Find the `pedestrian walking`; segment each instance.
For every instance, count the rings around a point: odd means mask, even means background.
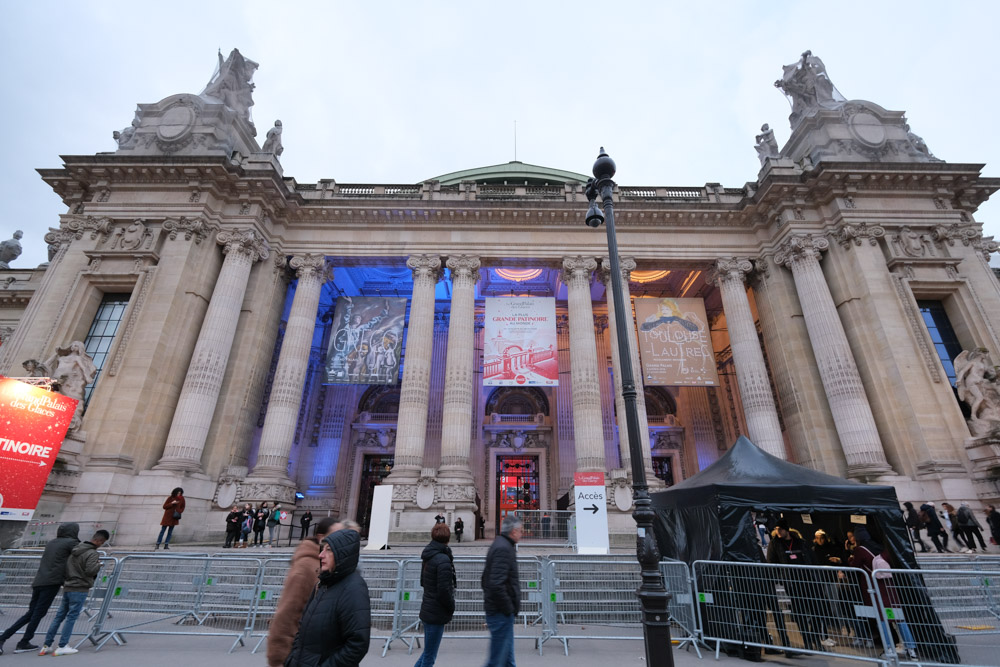
[[[489,656],[485,667],[514,667],[514,622],[519,611],[520,589],[516,547],[522,532],[522,521],[512,512],[504,517],[501,526],[501,533],[493,542],[488,551],[481,581],[486,621],[490,634]]]
[[[281,595],[269,626],[267,641],[267,662],[269,667],[280,667],[284,665],[291,651],[294,639],[305,608],[311,595],[317,586],[320,563],[320,545],[322,540],[335,529],[337,521],[334,517],[326,517],[317,522],[316,537],[306,536],[297,547],[294,553],[281,590]]]
[[[224,548],[232,548],[234,540],[238,546],[242,520],[243,515],[238,505],[234,504],[226,519],[226,538]]]
[[[986,546],[982,534],[982,527],[976,518],[968,503],[962,502],[957,512],[958,524],[970,552],[976,552],[976,539],[978,542],[979,546],[983,552],[986,552]]]
[[[280,526],[281,516],[281,507],[280,502],[276,501],[271,511],[266,523],[268,531],[268,547],[273,548],[275,544],[274,534],[276,529]],[[280,538],[280,529],[279,531],[279,540]]]
[[[240,548],[247,548],[250,537],[255,521],[255,511],[250,503],[245,503],[242,510],[240,527],[241,537],[239,545]]]
[[[952,536],[959,550],[966,553],[969,546],[965,541],[964,537],[961,532],[958,522],[957,512],[953,505],[943,501],[940,515],[941,519]]]
[[[37,571],[32,583],[32,594],[27,611],[0,635],[0,655],[3,655],[3,644],[15,634],[21,627],[25,627],[23,636],[15,646],[14,652],[19,653],[39,650],[38,646],[30,643],[39,624],[46,614],[66,579],[66,564],[74,548],[79,542],[78,536],[79,528],[78,523],[63,523],[57,530],[57,536],[46,545]]]
[[[919,517],[926,527],[927,533],[935,547],[938,553],[945,553],[950,551],[948,548],[948,535],[937,513],[933,503],[925,503],[920,506]]]
[[[304,540],[309,535],[309,531],[313,518],[311,511],[307,510],[300,518],[300,540]]]
[[[986,520],[991,532],[991,542],[995,545],[1000,546],[1000,515],[993,505],[987,505]]]
[[[165,550],[169,550],[169,543],[171,539],[174,528],[178,525],[183,513],[185,509],[185,500],[183,496],[183,489],[180,487],[173,489],[170,495],[165,501],[162,506],[164,511],[160,524],[161,528],[156,543],[154,550],[159,550],[162,541]],[[165,541],[163,535],[166,534]]]
[[[256,548],[263,548],[263,535],[270,513],[267,501],[262,501],[259,506],[255,511],[253,529],[253,546]]]
[[[461,544],[462,537],[464,530],[464,522],[460,517],[456,519],[454,532],[455,532],[457,542]]]
[[[435,524],[431,532],[431,541],[424,549],[421,555],[422,563],[420,581],[423,591],[419,617],[424,626],[424,650],[414,667],[433,667],[446,624],[452,619],[455,609],[455,591],[457,581],[452,552],[448,545],[450,538],[450,532],[446,524]]]
[[[97,550],[111,537],[107,530],[98,530],[89,541],[78,543],[73,549],[66,565],[66,577],[63,587],[63,595],[61,605],[48,630],[39,655],[51,654],[57,656],[69,655],[77,653],[77,649],[68,645],[77,619],[83,608],[90,590],[93,586],[101,568],[100,556]],[[56,634],[60,629],[61,624],[62,628],[58,646],[53,649]]]
[[[821,652],[821,639],[824,634],[821,621],[811,613],[810,606],[816,595],[815,584],[810,571],[788,571],[784,583],[784,588],[790,599],[793,619],[798,627],[806,649]],[[813,554],[797,531],[792,532],[786,519],[780,519],[767,549],[766,559],[768,563],[787,565],[814,565]]]
[[[370,644],[371,613],[367,584],[357,570],[360,554],[360,534],[353,529],[342,529],[327,535],[321,545],[319,582],[303,613],[291,652],[285,662],[285,667],[315,667],[321,665],[335,665],[339,667],[356,667],[368,652]]]
[[[911,534],[911,538],[915,544],[919,544],[922,553],[927,552],[928,548],[921,538],[919,533],[924,526],[922,521],[920,520],[919,513],[915,510],[912,502],[907,501],[903,504],[906,510],[904,518],[905,523]]]

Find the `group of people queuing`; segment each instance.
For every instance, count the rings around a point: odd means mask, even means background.
[[[275,502],[271,507],[267,501],[263,501],[256,508],[250,503],[245,503],[241,509],[238,505],[234,505],[226,518],[226,539],[223,548],[276,547],[275,532],[281,524],[282,508],[280,502]],[[303,517],[301,524],[302,528],[300,539],[305,539],[312,520],[312,514],[307,511],[308,521]],[[265,544],[264,535],[265,528],[268,532],[268,538]],[[250,540],[253,535],[251,545]]]
[[[314,536],[305,536],[294,553],[268,633],[267,660],[269,667],[302,667],[320,665],[357,666],[366,655],[370,646],[371,612],[367,585],[358,567],[360,556],[360,526],[352,521],[341,521],[327,517],[317,522]],[[516,551],[522,528],[521,520],[512,515],[503,520],[501,532],[489,549],[481,579],[486,620],[491,636],[487,667],[507,667],[514,664],[513,628],[520,604],[520,588]],[[446,523],[436,521],[431,531],[431,541],[422,551],[420,580],[423,591],[419,616],[424,628],[424,649],[415,667],[433,667],[445,627],[454,617],[457,580],[453,555],[449,546],[451,531]]]
[[[852,645],[859,648],[874,648],[883,635],[896,644],[898,627],[907,656],[916,659],[916,643],[906,620],[896,619],[890,624],[884,614],[869,618],[861,618],[854,612],[857,605],[881,609],[878,599],[855,570],[860,569],[872,576],[886,605],[896,607],[899,603],[891,578],[878,575],[877,570],[889,567],[888,554],[880,543],[874,541],[866,527],[857,527],[847,532],[843,541],[831,537],[822,529],[815,531],[812,542],[808,543],[798,531],[790,527],[787,519],[780,519],[770,534],[766,550],[766,561],[771,564],[824,566],[856,569],[839,571],[836,584],[812,572],[786,578],[782,582],[791,604],[791,617],[798,627],[806,650],[817,651],[837,645],[837,638],[849,638]],[[761,612],[771,611],[786,657],[801,655],[792,650],[785,621],[775,593],[767,592],[760,597]],[[879,622],[884,632],[879,633]],[[775,643],[769,640],[761,643]]]
[[[921,537],[921,531],[925,531],[938,553],[956,552],[966,553],[987,552],[987,547],[983,534],[983,528],[968,503],[963,502],[958,509],[948,502],[943,502],[939,511],[933,502],[923,503],[917,511],[912,502],[905,502],[904,519],[915,547],[919,546],[921,553],[931,550]],[[990,542],[995,545],[1000,544],[1000,515],[993,505],[986,505],[985,518],[990,530]],[[955,549],[949,549],[949,533],[954,541]]]
[[[111,537],[107,530],[97,530],[88,541],[81,542],[78,537],[80,526],[76,523],[64,523],[57,529],[57,537],[47,543],[32,583],[32,594],[27,611],[0,635],[0,656],[4,653],[3,644],[24,626],[24,632],[14,649],[15,653],[38,651],[39,655],[51,654],[56,656],[73,655],[79,650],[69,645],[75,624],[84,607],[90,590],[93,586],[101,568],[99,548]],[[41,647],[32,643],[35,632],[62,588],[62,600],[58,610],[49,627]]]

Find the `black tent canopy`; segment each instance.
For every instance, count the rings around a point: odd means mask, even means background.
[[[884,541],[903,567],[917,567],[895,490],[889,486],[874,486],[840,478],[784,461],[761,450],[742,435],[730,450],[713,464],[696,475],[666,490],[652,495],[652,503],[657,515],[655,529],[661,552],[665,556],[690,563],[699,560],[726,560],[758,562],[763,560],[751,512],[781,513],[811,542],[802,515],[810,517],[813,529],[822,527],[832,534],[842,534],[851,526],[851,516],[866,516],[866,525],[874,539]]]

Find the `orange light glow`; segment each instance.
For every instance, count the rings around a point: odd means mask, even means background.
[[[542,273],[542,269],[495,269],[497,275],[506,280],[517,282],[523,282],[531,280],[538,277]]]
[[[642,283],[652,282],[666,277],[670,274],[670,270],[650,270],[646,271],[632,271],[631,273],[630,280],[635,282]]]

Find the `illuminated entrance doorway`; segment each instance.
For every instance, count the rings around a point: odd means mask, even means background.
[[[360,481],[360,492],[356,519],[362,529],[362,536],[367,537],[371,518],[372,504],[375,486],[381,485],[383,479],[389,475],[394,464],[394,455],[364,455]]]
[[[496,514],[496,530],[499,535],[501,521],[508,513],[520,510],[540,510],[539,477],[539,469],[538,456],[530,455],[512,456],[498,455],[496,459],[496,473],[497,485],[496,506],[498,510]]]

